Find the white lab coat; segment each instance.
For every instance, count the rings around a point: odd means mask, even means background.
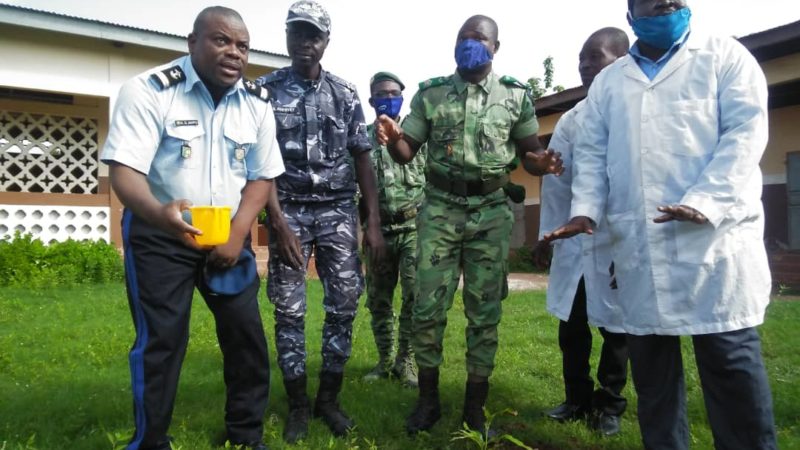
[[[622,332],[621,326],[622,322],[620,308],[616,305],[614,292],[610,287],[609,267],[611,263],[610,238],[606,230],[599,227],[593,235],[580,235],[569,239],[555,241],[547,289],[547,311],[563,321],[568,321],[572,308],[575,294],[581,277],[584,278],[587,300],[587,310],[589,324],[606,328],[613,332]],[[571,190],[572,178],[572,156],[575,139],[581,120],[581,112],[586,102],[582,101],[559,119],[548,147],[560,151],[565,171],[561,176],[547,175],[543,177],[541,195],[540,226],[539,240],[547,232],[554,230],[569,220],[569,208],[572,198]]]
[[[758,165],[768,138],[766,79],[756,61],[742,45],[730,38],[708,38],[693,33],[652,82],[647,78],[630,55],[621,58],[598,75],[589,91],[583,124],[575,146],[572,216],[587,216],[596,221],[605,217],[609,223],[618,286],[617,298],[622,309],[624,331],[633,334],[690,335],[731,331],[762,324],[772,285],[763,240],[762,176]],[[653,223],[659,205],[684,204],[697,209],[710,220],[706,225],[674,221],[662,224]]]

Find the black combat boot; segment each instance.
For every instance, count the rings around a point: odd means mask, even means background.
[[[284,379],[284,385],[287,393],[289,405],[289,411],[283,434],[283,439],[288,443],[292,444],[302,439],[307,435],[310,412],[310,402],[306,392],[307,380],[306,374],[302,374],[299,378],[292,380],[288,380]]]
[[[414,434],[431,429],[441,416],[441,410],[438,390],[439,372],[439,368],[420,368],[418,372],[419,398],[414,410],[410,416],[406,419],[406,429],[409,434]]]
[[[320,373],[320,383],[318,392],[315,403],[314,412],[315,417],[321,418],[335,436],[340,437],[345,436],[355,425],[352,419],[350,418],[341,410],[337,400],[337,396],[341,389],[343,378],[343,373],[337,373],[325,371]]]
[[[464,406],[462,420],[470,429],[481,432],[485,438],[493,436],[494,432],[486,429],[485,425],[486,421],[483,408],[484,408],[488,395],[489,383],[487,378],[471,376],[472,381],[468,380],[466,384]],[[480,381],[475,380],[480,378]]]

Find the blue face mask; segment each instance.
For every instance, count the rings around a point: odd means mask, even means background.
[[[377,117],[384,114],[393,119],[399,116],[403,101],[403,96],[395,97],[373,98],[372,100]]]
[[[459,69],[474,70],[483,66],[492,61],[493,56],[485,46],[479,41],[471,39],[465,39],[458,44],[455,49],[455,60]]]
[[[632,19],[631,24],[635,35],[643,42],[656,48],[663,49],[668,49],[681,38],[688,28],[691,15],[691,10],[687,7],[678,10],[666,15],[651,17],[643,17]]]

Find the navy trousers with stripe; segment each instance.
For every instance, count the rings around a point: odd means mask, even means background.
[[[257,276],[248,288],[236,296],[221,296],[208,291],[201,280],[206,254],[186,247],[177,239],[153,227],[126,210],[123,217],[126,280],[129,303],[137,336],[129,355],[134,403],[135,433],[129,445],[129,450],[170,448],[167,432],[171,420],[181,366],[186,352],[191,305],[194,289],[198,289],[215,318],[217,336],[223,356],[223,373],[226,386],[225,422],[228,439],[234,443],[260,442],[263,431],[263,417],[268,400],[270,370],[265,336],[257,301],[259,282]],[[251,251],[249,241],[244,246]]]

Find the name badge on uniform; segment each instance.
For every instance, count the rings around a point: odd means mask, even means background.
[[[241,161],[244,160],[245,156],[245,149],[242,147],[236,147],[234,151],[234,156],[237,161]]]
[[[188,143],[184,143],[181,147],[181,156],[183,159],[187,159],[191,157],[192,153],[192,150]]]
[[[176,127],[189,126],[197,126],[198,124],[198,120],[175,120],[173,125]]]

